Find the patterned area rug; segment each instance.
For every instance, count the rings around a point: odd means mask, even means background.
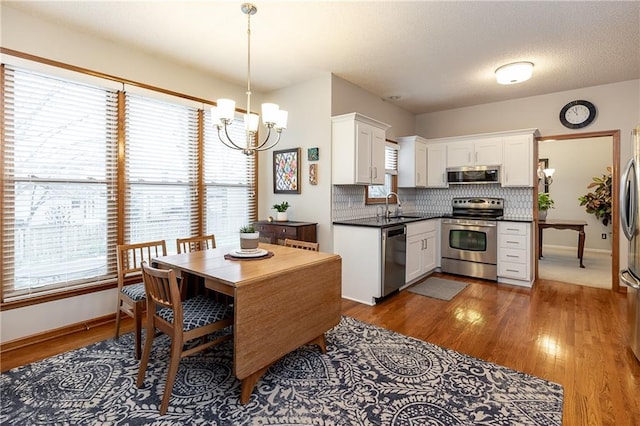
[[[184,359],[181,363],[167,415],[159,416],[158,409],[164,385],[169,339],[157,338],[151,359],[162,359],[149,366],[145,387],[141,390],[134,386],[139,363],[132,358],[132,334],[124,335],[119,342],[108,340],[9,371],[0,376],[2,402],[0,423],[4,425],[41,425],[62,424],[85,425],[136,425],[143,424],[200,425],[301,425],[463,425],[480,424],[503,425],[562,425],[563,390],[560,385],[373,326],[345,316],[339,325],[327,333],[328,354],[324,355],[314,346],[300,348],[272,366],[258,383],[247,405],[239,404],[240,384],[232,373],[232,345],[227,342],[202,355]]]

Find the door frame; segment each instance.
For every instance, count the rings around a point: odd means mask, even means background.
[[[619,281],[620,256],[619,239],[619,229],[620,225],[619,208],[620,139],[620,129],[591,132],[543,136],[537,137],[534,149],[535,170],[537,169],[538,153],[538,142],[544,141],[559,140],[579,139],[601,137],[612,137],[612,218],[611,222],[612,226],[612,257],[611,274],[612,290],[621,293],[626,293],[626,287],[621,287]],[[537,207],[538,189],[538,185],[535,185],[534,192],[534,222],[536,226],[535,239],[535,279],[538,280],[539,247],[537,227],[538,221],[538,211]]]

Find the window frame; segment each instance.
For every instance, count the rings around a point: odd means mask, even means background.
[[[198,195],[193,205],[197,216],[195,233],[202,234],[206,226],[206,218],[204,194],[203,150],[204,142],[204,108],[216,105],[213,101],[175,92],[154,86],[78,67],[9,49],[0,47],[0,53],[15,58],[16,66],[76,82],[76,78],[68,78],[69,75],[78,76],[77,81],[82,82],[86,78],[94,78],[103,79],[112,85],[117,84],[122,85],[122,91],[117,91],[118,106],[117,104],[118,123],[124,122],[124,91],[125,85],[150,91],[180,100],[198,103],[198,134],[196,146],[198,160],[196,164],[196,191]],[[71,286],[62,291],[34,293],[28,297],[5,302],[4,279],[0,286],[0,310],[7,310],[100,291],[115,287],[117,283],[115,278],[93,282],[81,287]],[[106,180],[113,179],[114,185],[108,189],[114,191],[117,205],[116,234],[115,242],[119,244],[124,242],[126,233],[124,207],[126,179],[124,170],[125,164],[124,158],[125,132],[121,123],[117,130],[117,158],[114,176],[108,176]],[[254,195],[252,199],[254,216],[246,220],[256,220],[257,211],[258,189],[257,183],[258,167],[257,155],[252,157],[254,174],[252,185]],[[0,185],[0,208],[5,209],[5,198],[8,194],[4,184],[5,168],[5,155],[4,146],[0,151],[0,174],[3,178],[3,185]],[[0,66],[0,86],[5,87],[5,63],[13,65],[14,61],[3,56]],[[4,103],[0,108],[0,124],[2,124],[2,141],[5,137]],[[6,256],[0,255],[0,267],[3,271],[8,265]],[[3,227],[0,227],[0,237],[3,242],[8,237]],[[115,251],[115,245],[108,247],[108,252]],[[169,246],[175,245],[167,239]],[[115,269],[115,256],[112,264]],[[245,111],[236,109],[240,113]]]

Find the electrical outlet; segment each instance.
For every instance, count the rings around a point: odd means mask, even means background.
[[[601,239],[605,239],[607,238],[607,234],[606,233],[602,233],[601,235]]]

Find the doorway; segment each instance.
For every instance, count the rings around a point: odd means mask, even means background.
[[[575,167],[584,158],[588,158],[590,154],[584,150],[589,145],[598,147],[598,153],[591,154],[601,156],[605,152],[610,160],[612,183],[612,209],[611,224],[607,227],[606,238],[610,240],[611,254],[610,258],[611,264],[611,288],[615,291],[621,291],[618,275],[619,265],[619,217],[618,213],[619,205],[618,197],[619,189],[619,168],[620,134],[619,130],[548,136],[538,137],[536,147],[536,159],[544,157],[540,152],[552,152],[548,149],[542,149],[543,145],[552,148],[554,141],[558,142],[557,147],[571,148],[570,154]],[[585,181],[583,176],[579,181],[571,183],[574,187],[578,187],[582,195],[592,190],[586,188],[593,176],[600,176],[607,173],[606,169],[599,170],[588,170],[589,178]],[[600,236],[600,228],[605,229],[594,218],[590,218],[588,223],[591,223],[591,245],[601,246],[605,241],[593,241],[594,235]],[[572,210],[563,210],[566,214],[584,217],[584,207],[577,207],[579,204],[578,200],[563,200],[563,202],[572,202]],[[565,167],[564,171],[558,169],[552,178],[558,183],[557,179],[571,179],[566,175],[572,167]],[[541,185],[535,188],[535,201],[539,191],[548,191],[553,195],[553,180],[549,186]],[[539,253],[536,253],[536,279],[540,277],[539,270],[540,266]],[[577,241],[577,234],[573,233],[560,238],[556,234],[556,241],[562,241],[561,238],[573,238]],[[562,198],[562,185],[558,184],[556,194]],[[576,270],[575,277],[587,270],[589,265],[585,263],[585,270]],[[549,168],[554,168],[553,159],[547,159]],[[535,211],[536,230],[538,222],[537,211],[537,207]],[[536,251],[538,251],[538,232],[536,232]],[[549,231],[545,231],[545,244]],[[578,213],[574,212],[576,208],[582,209]],[[566,217],[562,219],[575,219],[575,217]],[[602,143],[608,146],[598,145]],[[576,241],[572,245],[577,246]],[[576,268],[579,266],[576,260]],[[570,231],[559,231],[565,233]]]

